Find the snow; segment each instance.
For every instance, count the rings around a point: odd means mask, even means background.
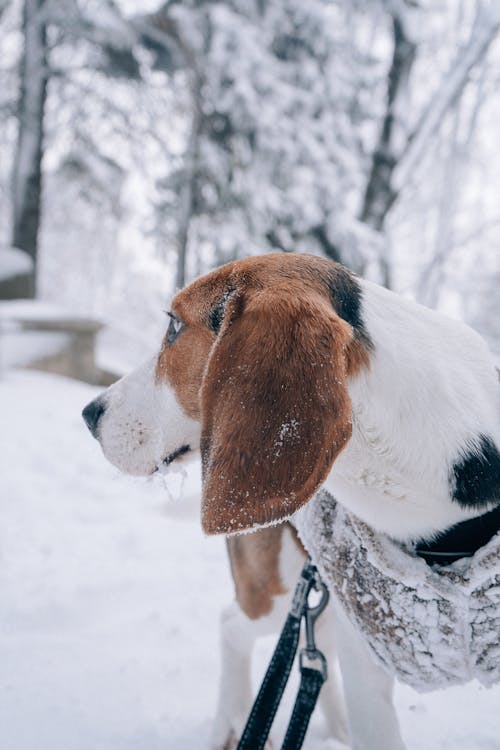
[[[0,249],[0,280],[4,280],[15,276],[25,274],[31,272],[33,265],[31,258],[24,252],[16,248],[3,246]]]
[[[221,608],[233,598],[223,538],[204,538],[198,519],[199,466],[191,465],[185,478],[179,472],[150,481],[125,478],[106,463],[96,442],[91,439],[80,417],[81,408],[97,393],[96,389],[58,376],[10,371],[0,381],[0,504],[2,516],[0,535],[0,721],[3,750],[207,750],[211,719],[215,708],[218,676],[218,622]],[[421,696],[400,686],[395,698],[409,750],[495,750],[500,734],[500,690],[471,685]],[[315,718],[304,746],[305,750],[333,750],[324,740],[322,720]],[[266,639],[256,650],[255,677],[263,670],[273,644]]]

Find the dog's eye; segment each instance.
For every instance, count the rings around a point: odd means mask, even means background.
[[[184,323],[172,313],[168,312],[170,320],[166,335],[166,342],[169,347],[174,342],[185,327]]]

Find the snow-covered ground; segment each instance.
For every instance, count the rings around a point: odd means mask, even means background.
[[[216,698],[218,675],[218,622],[220,610],[233,597],[222,538],[204,538],[198,524],[198,474],[195,466],[185,481],[178,474],[168,478],[170,494],[160,476],[156,481],[134,480],[119,475],[105,460],[80,419],[80,411],[97,390],[72,380],[36,373],[10,371],[0,379],[0,749],[12,750],[206,750]],[[400,686],[395,698],[409,750],[496,750],[500,747],[500,688],[486,690],[474,684],[460,688],[422,696]],[[308,750],[327,750],[321,719],[315,718],[304,747]],[[255,679],[264,668],[273,643],[268,639],[258,646],[255,662]]]

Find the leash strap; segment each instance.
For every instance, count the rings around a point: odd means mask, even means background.
[[[298,644],[300,632],[300,620],[289,613],[280,637],[244,730],[236,750],[263,750],[288,679],[295,656]]]
[[[301,667],[301,681],[288,728],[282,745],[280,750],[296,750],[302,746],[312,713],[314,709],[322,686],[326,678],[321,671],[307,667]]]
[[[323,655],[316,649],[314,641],[314,624],[317,617],[323,610],[328,600],[328,593],[310,559],[307,558],[295,590],[292,605],[244,730],[236,750],[263,750],[288,680],[299,642],[301,621],[305,616],[307,645],[300,653],[301,682],[291,719],[283,747],[287,750],[297,750],[301,747],[321,686],[326,678],[326,662]],[[308,607],[308,596],[313,586],[323,594],[317,607]],[[320,669],[308,667],[306,662],[320,661]]]

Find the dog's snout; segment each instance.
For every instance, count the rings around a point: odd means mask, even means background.
[[[97,438],[97,430],[99,421],[106,409],[106,406],[104,402],[101,398],[97,398],[89,403],[82,411],[82,416],[88,428],[93,436]]]

